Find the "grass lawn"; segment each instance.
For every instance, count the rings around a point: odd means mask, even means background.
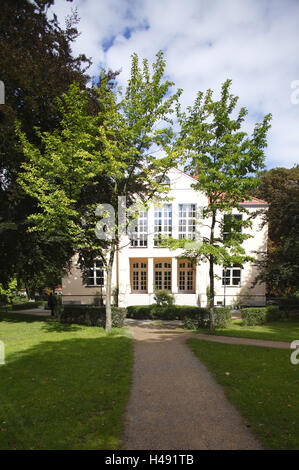
[[[266,449],[299,449],[299,365],[292,365],[290,361],[291,351],[259,347],[222,344],[196,339],[189,339],[187,342],[195,354],[204,362],[215,378],[218,383],[222,385],[229,400],[237,407],[254,434],[258,437]]]
[[[132,338],[122,329],[116,329],[107,335],[102,328],[74,325],[62,325],[51,319],[1,312],[0,317],[0,339],[5,343],[6,363],[0,367],[0,449],[118,449],[121,445],[120,439],[123,429],[123,416],[130,389],[133,354]]]
[[[214,331],[212,334],[225,336],[239,337],[272,340],[283,341],[290,342],[294,340],[299,340],[299,321],[291,320],[286,319],[265,324],[266,325],[252,326],[243,326],[242,320],[234,320],[228,328],[220,328]],[[199,329],[198,332],[207,334],[211,334],[208,329]]]

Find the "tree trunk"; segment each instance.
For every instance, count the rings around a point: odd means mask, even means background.
[[[107,332],[111,331],[112,325],[111,303],[112,285],[112,272],[114,260],[115,247],[112,247],[110,254],[106,272],[107,276],[106,281],[106,317],[105,328],[106,332]]]
[[[213,255],[210,256],[209,267],[210,289],[210,300],[209,304],[210,310],[210,330],[214,330],[215,328],[215,323],[214,304],[214,264]]]
[[[209,267],[210,289],[210,330],[214,330],[215,329],[215,325],[214,292],[214,257],[211,253],[209,261]],[[212,247],[214,243],[214,232],[216,221],[216,215],[214,211],[212,214],[212,220],[210,238],[210,243]]]

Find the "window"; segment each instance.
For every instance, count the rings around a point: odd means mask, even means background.
[[[225,286],[240,286],[241,284],[241,268],[236,266],[234,266],[224,269],[223,268],[222,277],[222,285]]]
[[[131,260],[131,289],[133,293],[146,293],[147,291],[147,260],[133,260],[135,259]]]
[[[155,288],[159,290],[163,289],[171,291],[172,277],[172,271],[171,260],[164,260],[160,259],[162,260],[155,260],[154,265],[154,282]]]
[[[135,222],[134,231],[131,235],[131,246],[136,247],[147,247],[148,229],[148,212],[144,212],[140,214],[138,218]]]
[[[196,220],[196,204],[179,204],[179,239],[185,238],[189,240],[195,240]]]
[[[194,293],[195,291],[195,265],[191,262],[187,260],[179,260],[178,263],[178,289],[180,293]]]
[[[96,260],[92,268],[87,269],[84,275],[84,280],[86,285],[89,286],[104,286],[104,275],[103,264],[101,260]]]
[[[154,214],[154,246],[159,246],[159,239],[163,236],[171,236],[172,232],[172,204],[165,204],[161,207],[155,207]]]
[[[223,240],[227,240],[230,238],[230,234],[233,232],[241,233],[242,229],[241,225],[238,225],[238,221],[242,221],[242,214],[226,214],[224,215],[223,226]]]

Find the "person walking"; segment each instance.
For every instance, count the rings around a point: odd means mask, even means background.
[[[52,292],[51,292],[49,296],[48,303],[48,305],[51,310],[51,316],[54,316],[55,307],[57,304],[57,300],[55,294],[54,296]]]

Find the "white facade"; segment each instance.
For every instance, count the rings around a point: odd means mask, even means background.
[[[187,261],[177,257],[182,256],[182,250],[173,251],[155,246],[155,240],[160,229],[164,235],[171,233],[174,238],[193,236],[194,225],[196,221],[196,232],[203,236],[209,236],[208,219],[202,220],[198,219],[199,208],[207,205],[207,199],[205,195],[193,189],[194,179],[190,176],[177,169],[172,169],[168,174],[170,182],[169,201],[157,208],[152,207],[140,218],[135,240],[132,243],[128,237],[124,237],[121,243],[122,248],[119,253],[118,261],[114,264],[113,283],[114,287],[119,282],[119,306],[140,305],[146,305],[154,303],[154,287],[165,288],[175,296],[176,305],[192,305],[207,306],[207,287],[209,283],[209,269],[207,261],[193,267]],[[236,302],[248,305],[265,305],[265,288],[264,283],[251,287],[257,273],[257,268],[251,263],[246,263],[243,269],[231,268],[224,273],[222,266],[215,266],[215,303],[219,305],[230,305]],[[96,295],[105,294],[105,289],[99,285],[103,283],[102,274],[98,266],[90,273],[89,286],[83,283],[81,272],[74,259],[73,267],[69,276],[63,279],[63,303],[92,303]],[[260,215],[253,219],[253,225],[251,229],[241,229],[254,236],[242,242],[246,253],[256,257],[254,251],[265,251],[267,242],[267,226],[261,226],[262,219]],[[267,209],[267,203],[254,198],[244,204],[251,214],[258,209]],[[243,213],[243,218],[248,216]],[[118,266],[118,277],[116,271]],[[196,209],[196,218],[194,213]]]

